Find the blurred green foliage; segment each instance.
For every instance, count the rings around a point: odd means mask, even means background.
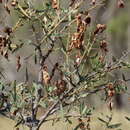
[[[130,18],[128,12],[126,13],[122,12],[124,13],[121,13],[114,18],[108,22],[108,26],[107,30],[109,33],[116,34],[122,37],[124,37],[126,35],[127,31],[126,32],[129,22],[130,22]]]

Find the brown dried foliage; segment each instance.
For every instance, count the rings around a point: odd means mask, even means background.
[[[78,49],[82,49],[83,48],[84,38],[84,34],[86,30],[88,23],[89,25],[91,21],[91,17],[89,16],[88,16],[84,19],[82,18],[83,14],[79,13],[76,17],[77,28],[77,32],[74,33],[71,38],[71,42],[69,47],[69,51],[70,51],[74,48]]]

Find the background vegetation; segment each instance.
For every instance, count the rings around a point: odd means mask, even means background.
[[[0,98],[0,113],[5,116],[18,122],[11,128],[14,129],[24,129],[28,126],[31,130],[42,129],[72,129],[76,130],[79,129],[83,130],[88,129],[123,129],[127,130],[129,125],[129,103],[128,99],[129,95],[129,68],[129,35],[130,31],[129,24],[129,8],[130,2],[121,0],[109,1],[91,0],[93,1],[81,1],[75,0],[69,1],[55,0],[37,1],[33,0],[23,1],[0,1],[0,23],[1,30],[0,34],[0,46],[1,60],[0,64],[1,68]],[[118,113],[121,113],[121,120],[114,120],[118,117]],[[62,128],[64,121],[68,125],[64,128]],[[6,120],[2,115],[1,120]],[[103,112],[98,110],[104,108]],[[25,127],[23,128],[19,125],[21,124]],[[115,111],[120,108],[120,111]]]

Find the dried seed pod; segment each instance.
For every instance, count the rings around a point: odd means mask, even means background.
[[[84,20],[87,25],[91,23],[91,17],[89,16],[84,19]]]
[[[92,121],[90,119],[90,117],[91,116],[87,117],[87,122],[88,122]]]
[[[4,7],[8,14],[10,14],[10,10],[8,5],[6,4],[5,3]]]
[[[97,29],[100,29],[101,31],[101,32],[105,30],[106,29],[106,25],[104,24],[97,24]]]
[[[58,0],[52,0],[52,8],[55,9],[59,9],[59,7]]]
[[[49,84],[50,80],[50,76],[48,72],[47,71],[47,66],[44,66],[42,71],[43,73],[43,80],[45,84]]]
[[[12,0],[11,4],[14,8],[18,3],[18,1],[16,0]]]
[[[76,61],[75,59],[76,65],[79,65],[81,61],[81,57],[80,53],[76,55]]]
[[[17,62],[16,60],[17,64],[16,66],[17,72],[18,72],[21,67],[21,63],[20,58],[21,60],[20,56],[17,56]]]
[[[95,5],[96,4],[96,0],[92,0],[92,5]]]
[[[100,57],[99,55],[99,62],[102,63],[104,62],[105,57],[101,55]]]
[[[112,83],[109,83],[107,86],[109,90],[113,90],[114,88]]]
[[[117,4],[118,6],[118,8],[124,8],[125,6],[124,1],[122,0],[118,0]]]
[[[3,31],[9,35],[10,35],[11,32],[12,34],[12,28],[8,27],[5,27]]]
[[[115,94],[115,90],[108,90],[108,95],[109,97],[113,97]]]
[[[80,33],[77,33],[77,32],[73,34],[71,40],[70,50],[72,50],[74,48],[80,49],[82,47],[83,43],[83,37],[84,35]]]
[[[0,0],[0,3],[2,3],[2,0]]]
[[[76,29],[79,31],[76,32],[83,33],[84,33],[86,29],[87,25],[86,27],[86,22],[84,21],[83,20],[81,24],[78,28],[80,29]]]
[[[3,51],[3,54],[4,58],[8,60],[8,50],[4,50],[6,51]]]
[[[0,36],[0,48],[4,47],[2,48],[6,47],[7,43],[6,37],[5,37],[1,35]]]
[[[112,110],[114,105],[114,104],[111,100],[108,104],[109,109]]]
[[[108,52],[107,46],[107,42],[104,40],[100,42],[100,47],[104,52]]]
[[[76,16],[77,26],[80,26],[82,22],[81,16],[83,15],[80,13]]]
[[[57,89],[53,91],[55,92],[53,92],[55,96],[60,96],[66,89],[66,87],[67,83],[63,80],[58,80],[55,84],[57,88]]]
[[[1,48],[0,53],[3,57],[3,49],[2,50]]]
[[[79,120],[77,121],[82,122],[82,119],[80,118],[77,119]]]
[[[98,35],[96,34],[101,33],[106,29],[106,25],[104,24],[97,24],[96,29],[94,32],[94,35]]]

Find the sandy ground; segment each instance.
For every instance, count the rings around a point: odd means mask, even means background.
[[[112,124],[117,123],[122,123],[121,127],[114,129],[115,130],[130,130],[130,121],[128,121],[125,119],[125,115],[126,116],[130,117],[130,113],[129,113],[122,111],[114,111],[113,114]],[[52,127],[52,123],[51,121],[46,123],[42,126],[40,130],[73,130],[78,123],[79,122],[75,119],[72,120],[73,124],[69,124],[63,121],[57,123],[53,126]],[[105,112],[102,110],[99,110],[98,112],[97,110],[91,118],[91,122],[90,127],[91,125],[91,130],[109,130],[111,129],[106,129],[103,124],[103,123],[100,122],[97,118],[97,117],[101,117],[102,119],[103,115],[102,116],[101,111],[104,113],[104,118],[106,114],[107,115],[110,115],[110,112],[107,110],[105,110]],[[14,126],[15,124],[15,122],[2,116],[0,116],[0,130],[15,130]],[[20,126],[20,130],[29,130],[24,126]]]

